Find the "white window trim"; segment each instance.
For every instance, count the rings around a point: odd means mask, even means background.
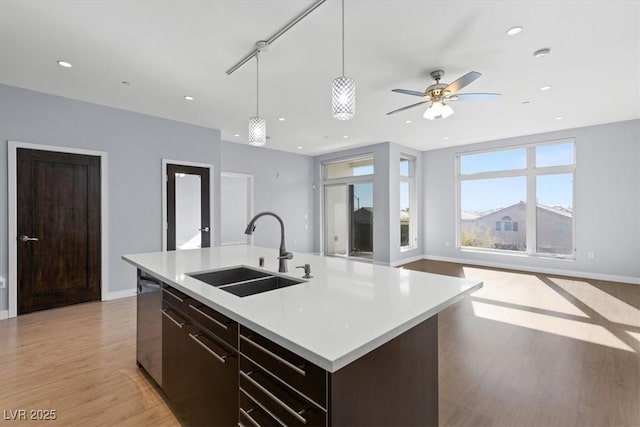
[[[576,260],[576,235],[575,231],[576,225],[575,203],[576,187],[576,150],[575,137],[557,140],[480,150],[456,153],[456,246],[458,250],[465,252],[479,252],[495,254],[504,254],[534,257]],[[461,185],[462,181],[484,179],[515,177],[526,177],[527,219],[527,224],[534,224],[526,227],[526,252],[518,251],[461,246]],[[573,174],[572,204],[573,208],[572,227],[572,255],[563,255],[539,252],[536,251],[537,245],[536,229],[537,225],[536,210],[536,176],[545,175],[561,174],[568,173]],[[521,169],[481,172],[469,174],[460,174],[460,157],[469,155],[503,151],[513,149],[526,149],[527,155],[527,169]],[[536,168],[535,164],[536,160],[535,153],[536,148],[546,145],[552,145],[569,142],[573,144],[573,164],[569,165],[541,167]]]
[[[404,252],[416,249],[418,246],[417,219],[417,194],[415,180],[416,157],[404,154],[400,154],[400,161],[405,160],[409,160],[409,172],[408,176],[399,175],[399,179],[400,183],[405,182],[409,184],[409,232],[409,245],[405,246],[400,246],[400,251]]]
[[[373,257],[372,259],[357,257],[349,255],[350,248],[347,247],[347,255],[326,255],[325,252],[327,245],[325,229],[325,222],[327,217],[325,199],[326,186],[344,185],[368,183],[372,184],[375,190],[374,178],[375,172],[375,157],[373,153],[364,153],[356,156],[333,159],[321,162],[322,185],[321,198],[321,253],[327,256],[332,256],[352,259],[367,262],[373,262]],[[366,159],[372,159],[374,163],[374,170],[373,174],[353,176],[349,176],[337,178],[326,178],[326,165],[345,162],[352,162]],[[350,235],[350,220],[347,223],[347,234]],[[375,238],[374,240],[374,255],[375,253]],[[373,202],[375,206],[375,197]]]

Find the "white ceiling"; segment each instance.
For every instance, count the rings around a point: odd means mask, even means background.
[[[345,5],[346,39],[346,74],[357,81],[356,118],[340,122],[330,117],[330,82],[340,74],[340,1],[329,0],[275,42],[260,59],[261,115],[268,120],[269,148],[314,155],[388,140],[422,150],[617,121],[640,118],[640,1],[453,1],[347,0]],[[224,140],[246,143],[248,117],[255,114],[255,60],[228,76],[224,72],[251,50],[257,40],[265,39],[313,2],[305,0],[217,1],[0,1],[0,83],[220,129]],[[423,90],[431,83],[428,72],[442,67],[447,83],[474,69],[484,75],[461,92],[501,92],[502,100],[494,103],[454,103],[455,114],[446,120],[429,121],[422,118],[423,107],[388,116],[384,113],[420,100],[414,97],[390,92],[393,88]],[[551,47],[551,56],[535,60],[533,51]],[[505,30],[517,25],[525,27],[519,35],[507,36]],[[72,63],[74,68],[64,69],[55,63],[61,59]],[[538,88],[550,84],[552,90],[541,92]],[[186,94],[196,97],[190,102],[183,99]]]

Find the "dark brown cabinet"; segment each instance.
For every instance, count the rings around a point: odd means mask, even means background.
[[[257,425],[274,425],[263,420],[276,419],[286,426],[327,426],[327,372],[324,370],[245,327],[240,327],[239,343],[240,359],[240,419],[255,420],[262,418],[262,423],[258,421]]]
[[[191,425],[198,426],[231,426],[237,424],[238,393],[237,388],[238,359],[236,351],[217,342],[199,328],[192,328],[189,333],[188,354],[188,362],[191,367],[191,374],[188,381],[191,388],[190,394],[191,414]]]
[[[186,332],[187,320],[176,311],[165,303],[163,304],[162,343],[162,363],[163,389],[169,398],[175,414],[181,423],[190,424],[190,403],[189,366],[186,362],[188,358],[188,336]]]
[[[226,342],[229,338],[227,332],[224,340],[183,312],[195,306],[197,302],[186,295],[172,288],[168,287],[163,296],[162,352],[163,370],[163,388],[169,398],[174,412],[181,424],[191,426],[232,426],[238,424],[238,361],[237,350]],[[237,323],[215,312],[215,318],[230,331],[235,329],[237,342]],[[209,316],[214,314],[207,310]]]
[[[162,307],[162,386],[176,415],[184,426],[313,426],[438,425],[438,351],[437,316],[433,316],[335,372],[329,372],[183,293],[163,284]]]

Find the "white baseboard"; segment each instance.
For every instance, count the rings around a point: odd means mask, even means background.
[[[421,258],[429,260],[450,262],[462,264],[498,268],[523,271],[527,272],[568,276],[589,279],[609,281],[640,285],[640,278],[624,276],[595,273],[580,271],[556,269],[533,267],[503,263],[489,262],[459,258],[429,255],[425,255]]]
[[[9,315],[9,314],[8,310],[0,310],[0,320],[8,319]]]
[[[418,255],[414,256],[401,259],[395,261],[390,264],[391,267],[397,267],[401,265],[416,261],[421,260],[425,258],[424,255]]]
[[[106,301],[135,296],[137,291],[135,287],[133,289],[129,289],[118,291],[111,292],[107,292],[104,301]]]

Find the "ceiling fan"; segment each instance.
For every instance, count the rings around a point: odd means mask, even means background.
[[[429,108],[424,112],[424,117],[430,120],[447,118],[453,114],[453,109],[444,101],[468,101],[497,100],[501,94],[493,93],[474,93],[456,94],[459,90],[465,87],[480,77],[482,73],[472,71],[449,84],[439,82],[444,75],[444,70],[435,70],[430,73],[431,77],[435,80],[435,83],[427,87],[424,92],[402,89],[392,89],[393,92],[401,93],[425,98],[425,100],[414,104],[403,107],[387,113],[389,115],[416,107],[426,103],[430,103]]]

